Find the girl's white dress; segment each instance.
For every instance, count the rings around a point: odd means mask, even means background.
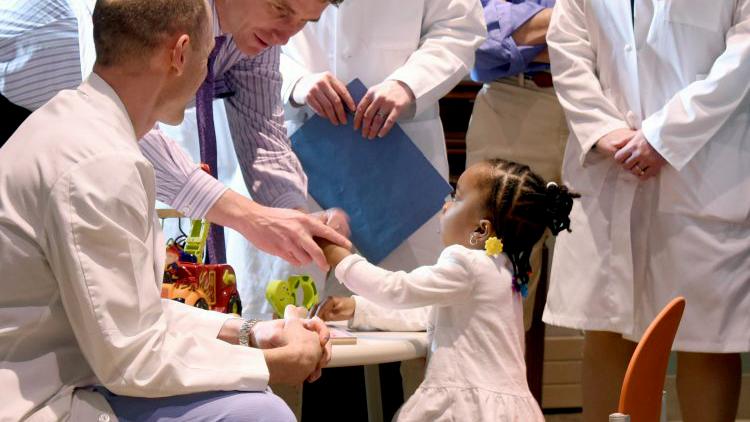
[[[420,267],[409,273],[387,271],[371,264],[359,255],[350,255],[336,267],[336,276],[352,291],[382,306],[392,308],[409,308],[433,305],[429,323],[430,345],[425,379],[415,393],[404,405],[394,419],[398,421],[512,421],[527,422],[544,421],[542,414],[527,385],[524,357],[524,337],[521,296],[512,290],[512,277],[506,257],[502,254],[496,258],[489,257],[483,250],[471,250],[459,245],[451,245],[443,251],[435,265]]]

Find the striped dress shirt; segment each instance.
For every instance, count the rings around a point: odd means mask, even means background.
[[[214,68],[215,78],[229,95],[225,100],[227,115],[236,153],[249,191],[255,201],[268,206],[292,208],[305,207],[307,180],[297,157],[293,152],[283,124],[283,111],[281,99],[280,48],[272,47],[253,57],[246,56],[238,50],[230,34],[226,34],[228,39],[218,54]],[[13,102],[31,110],[36,109],[62,89],[74,89],[90,71],[93,64],[93,36],[91,28],[91,13],[95,0],[3,0],[0,10],[0,92]],[[227,188],[218,181],[202,171],[174,141],[155,128],[139,142],[141,150],[156,169],[157,198],[193,218],[202,218]],[[222,34],[214,10],[214,35]]]

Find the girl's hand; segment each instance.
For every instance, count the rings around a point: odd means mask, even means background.
[[[356,301],[351,297],[347,297],[329,296],[323,301],[312,308],[310,314],[318,317],[325,321],[332,321],[349,320],[353,318],[356,306]]]
[[[327,262],[330,266],[332,268],[339,264],[339,262],[348,256],[351,255],[351,251],[348,249],[333,243],[325,239],[316,237],[315,240],[323,252]]]

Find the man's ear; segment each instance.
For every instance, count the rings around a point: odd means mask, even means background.
[[[475,238],[482,242],[486,241],[488,238],[494,235],[494,230],[491,222],[486,219],[481,219],[479,223],[475,230],[476,235]]]
[[[171,53],[171,66],[179,77],[185,71],[186,57],[187,51],[191,46],[191,41],[190,36],[186,34],[183,34],[178,37],[173,46]]]

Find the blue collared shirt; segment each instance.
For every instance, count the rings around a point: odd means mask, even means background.
[[[472,79],[482,82],[489,82],[500,78],[514,75],[524,72],[530,72],[549,69],[548,64],[531,62],[547,45],[541,44],[532,46],[516,44],[512,37],[513,32],[542,10],[554,6],[556,0],[481,0],[483,7],[488,33],[487,39],[476,52],[476,59],[475,66],[471,72]]]

